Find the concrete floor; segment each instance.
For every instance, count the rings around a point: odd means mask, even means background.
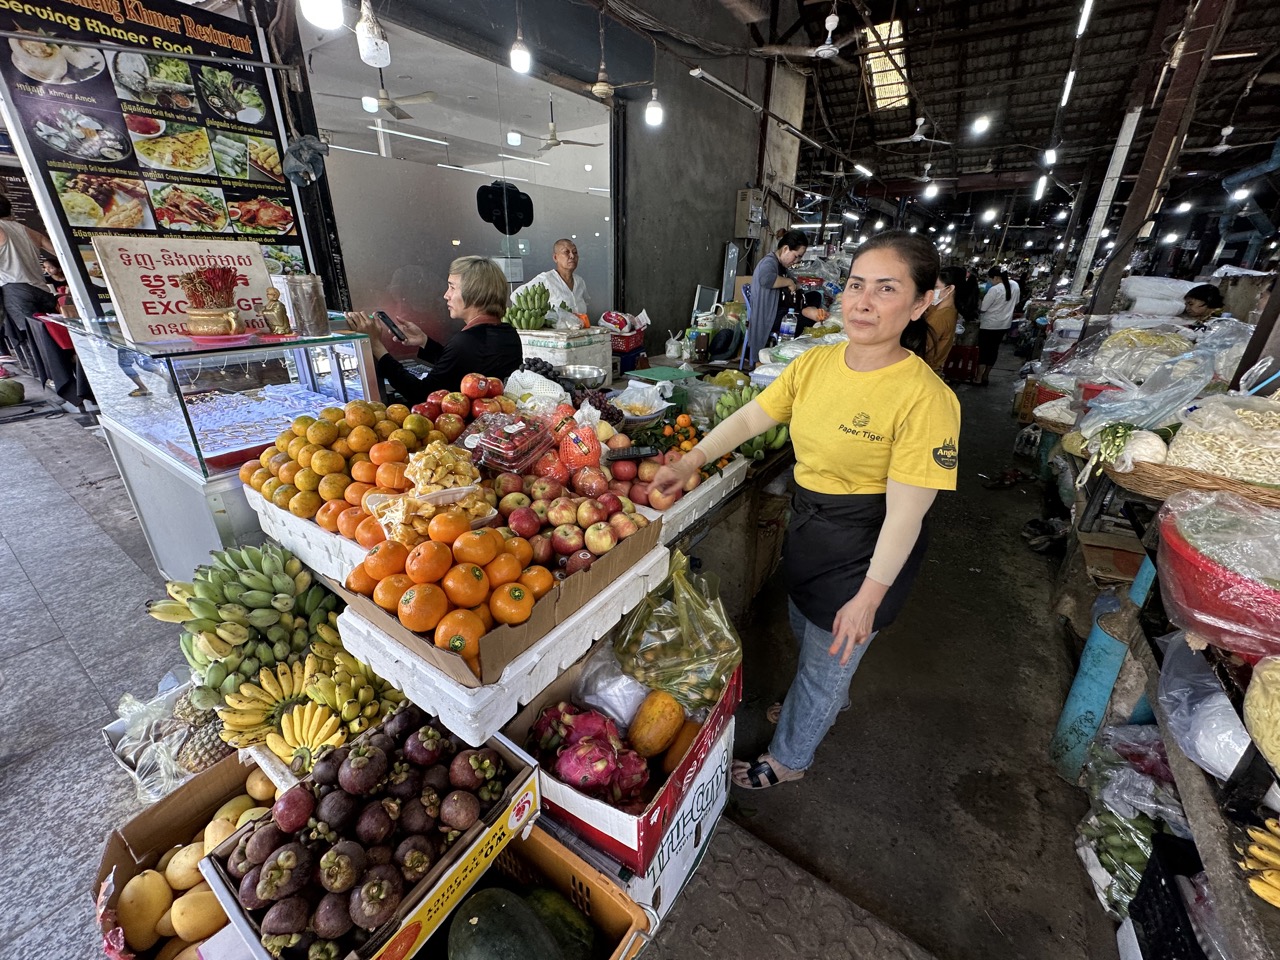
[[[728,816],[844,895],[943,960],[1107,958],[1117,956],[1113,929],[1100,910],[1072,848],[1074,828],[1088,807],[1083,792],[1058,779],[1047,761],[1047,747],[1075,670],[1068,645],[1048,606],[1054,562],[1029,550],[1018,533],[1025,520],[1039,515],[1039,487],[1032,485],[989,492],[978,475],[1016,464],[1011,450],[1017,427],[1009,415],[1014,359],[1008,357],[988,388],[957,387],[963,410],[959,491],[941,496],[930,516],[931,548],[911,600],[898,622],[875,639],[852,682],[852,709],[841,715],[804,781],[761,792],[733,790]],[[758,597],[752,623],[744,633],[746,698],[738,716],[737,757],[750,758],[766,747],[772,729],[763,718],[766,707],[781,696],[794,670],[794,650],[786,620],[780,576]]]

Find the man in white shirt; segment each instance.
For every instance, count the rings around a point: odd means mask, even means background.
[[[516,289],[511,297],[514,302],[515,295],[536,284],[544,285],[548,289],[552,310],[562,302],[566,303],[570,311],[576,314],[588,314],[588,299],[585,281],[575,274],[579,261],[577,246],[572,240],[563,238],[555,242],[553,253],[555,268],[539,274]]]

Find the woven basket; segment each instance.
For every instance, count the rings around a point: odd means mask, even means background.
[[[1133,471],[1126,473],[1117,471],[1111,466],[1104,466],[1106,474],[1120,487],[1156,500],[1163,500],[1182,490],[1191,489],[1211,491],[1221,490],[1237,494],[1262,505],[1280,508],[1280,488],[1266,487],[1179,467],[1136,461]]]
[[[1043,431],[1056,434],[1061,436],[1070,433],[1074,428],[1071,424],[1067,424],[1056,421],[1049,420],[1039,417],[1034,417],[1034,423],[1039,426]]]

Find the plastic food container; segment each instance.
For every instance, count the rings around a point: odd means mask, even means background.
[[[514,417],[510,423],[490,425],[476,438],[475,449],[479,452],[481,461],[485,466],[503,471],[521,473],[552,447],[555,441],[551,429],[544,421],[533,417]]]

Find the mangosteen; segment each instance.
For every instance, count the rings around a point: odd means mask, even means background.
[[[328,825],[330,829],[338,833],[345,833],[359,811],[360,801],[355,797],[341,789],[335,789],[320,800],[315,812],[315,819]]]
[[[311,878],[313,859],[311,851],[300,842],[291,842],[275,850],[262,865],[262,870],[256,892],[261,900],[278,901],[295,895],[305,887]]]
[[[367,864],[366,851],[352,840],[341,840],[335,844],[321,857],[319,867],[319,880],[324,889],[332,893],[343,893],[351,888],[362,874]]]
[[[260,930],[262,934],[272,936],[302,933],[306,928],[310,915],[310,905],[304,897],[292,896],[280,900],[271,906],[261,921]]]
[[[315,939],[314,934],[305,930],[299,933],[272,935],[262,935],[261,944],[268,954],[274,958],[281,958],[287,953],[292,957],[305,956],[304,952]]]
[[[384,842],[395,830],[395,822],[383,801],[373,800],[366,804],[360,813],[355,825],[355,835],[360,842],[367,845],[374,845]]]
[[[460,752],[454,757],[449,767],[449,776],[451,786],[456,789],[474,791],[483,783],[485,778],[478,771],[471,761],[478,756],[479,751],[471,748]]]
[[[366,795],[374,791],[386,772],[388,763],[386,753],[377,747],[365,745],[361,745],[352,748],[339,770],[339,784],[349,793],[359,796]]]
[[[393,860],[400,868],[402,876],[407,883],[414,884],[423,878],[431,868],[434,858],[435,844],[425,836],[416,835],[405,838],[395,850]]]
[[[401,900],[403,882],[398,868],[389,864],[368,868],[358,887],[350,893],[349,908],[351,918],[356,925],[366,930],[373,931],[391,919]]]
[[[477,792],[478,797],[482,803],[494,804],[501,798],[505,790],[505,784],[499,779],[492,779],[483,784]]]
[[[406,758],[411,762],[420,766],[427,767],[437,763],[441,757],[448,755],[451,743],[436,726],[424,725],[405,739],[403,748]]]
[[[499,753],[491,748],[482,748],[477,751],[476,755],[471,761],[473,769],[487,781],[499,779],[505,771],[505,765]]]
[[[449,778],[449,767],[441,763],[430,767],[424,772],[422,781],[424,789],[429,786],[433,788],[442,796],[446,794],[453,788]]]
[[[238,900],[242,907],[248,911],[258,910],[270,906],[270,902],[257,896],[256,890],[261,874],[262,869],[261,865],[255,865],[241,880],[238,890]]]
[[[255,864],[248,859],[247,850],[249,836],[247,835],[241,838],[227,860],[226,867],[228,873],[234,879],[239,880],[243,878]]]
[[[349,898],[344,892],[329,892],[321,899],[316,907],[311,920],[311,927],[322,940],[335,940],[345,935],[353,925],[348,908]]]
[[[331,940],[318,940],[310,945],[305,960],[337,960],[343,953],[339,944]],[[343,909],[345,913],[347,909],[344,902]]]
[[[419,796],[402,802],[400,818],[398,822],[400,829],[407,834],[419,834],[427,832],[435,828],[435,819],[427,811]]]
[[[273,852],[291,839],[290,834],[281,829],[274,821],[260,821],[252,833],[248,835],[245,852],[246,858],[250,864],[258,865],[264,863]]]
[[[349,746],[344,745],[339,747],[325,746],[317,754],[311,773],[312,779],[317,783],[323,785],[337,785],[339,768],[351,750]]]
[[[394,751],[398,745],[394,739],[383,731],[379,730],[370,734],[362,741],[362,745],[376,748],[381,750],[388,755]]]
[[[383,723],[382,728],[383,733],[392,738],[397,744],[403,742],[410,733],[421,727],[425,719],[425,713],[415,705],[405,700]]]
[[[439,819],[442,825],[454,830],[465,831],[475,823],[479,816],[479,801],[475,795],[464,790],[455,790],[445,797],[440,807]]]
[[[392,797],[403,800],[415,797],[421,792],[421,771],[407,762],[394,763],[389,777],[386,792]]]
[[[289,834],[295,833],[305,827],[315,810],[316,799],[308,784],[298,783],[283,793],[275,802],[271,809],[271,816],[280,829]]]
[[[441,802],[441,794],[433,787],[425,786],[421,794],[419,800],[423,807],[427,815],[433,818],[439,818]]]
[[[387,844],[381,844],[369,847],[366,851],[366,867],[385,865],[391,863],[393,856],[393,848]]]

